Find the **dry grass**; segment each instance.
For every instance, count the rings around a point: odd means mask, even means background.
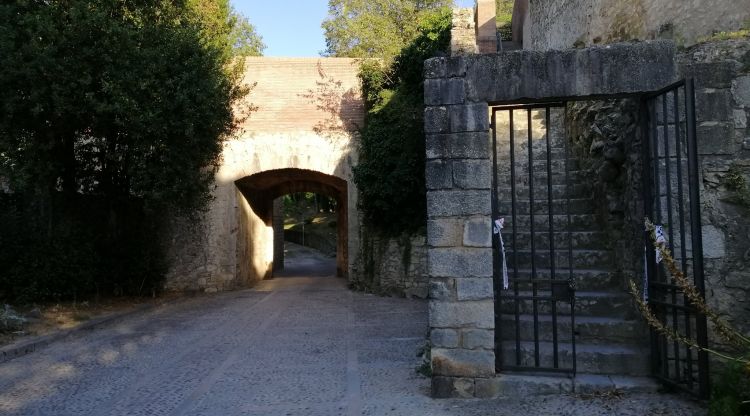
[[[74,328],[92,319],[115,313],[124,312],[148,303],[161,303],[180,295],[176,294],[165,294],[157,298],[120,298],[106,299],[95,302],[64,302],[41,305],[30,305],[14,308],[20,315],[28,320],[22,331],[11,333],[0,333],[0,347],[27,338],[45,335],[58,331]]]

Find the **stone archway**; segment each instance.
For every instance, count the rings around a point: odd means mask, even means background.
[[[337,275],[341,277],[347,276],[348,253],[348,190],[346,181],[338,177],[310,170],[290,168],[284,168],[260,172],[240,179],[234,183],[245,198],[256,215],[269,226],[273,220],[273,201],[281,196],[298,192],[312,192],[328,196],[337,200],[337,244],[336,267]],[[250,258],[260,255],[262,253],[252,253]],[[278,232],[273,236],[274,240],[279,238]],[[277,247],[280,241],[273,241]]]
[[[247,104],[256,108],[241,124],[239,134],[225,142],[208,209],[201,223],[178,223],[171,244],[172,266],[167,276],[166,287],[173,290],[200,290],[210,292],[248,287],[272,275],[274,255],[272,213],[274,198],[298,190],[324,193],[337,199],[343,212],[338,225],[339,230],[338,267],[340,276],[352,275],[359,244],[359,226],[357,210],[357,191],[352,180],[352,168],[357,162],[357,127],[364,124],[364,105],[360,92],[356,60],[345,58],[279,58],[251,57],[246,60],[246,83],[253,86]]]

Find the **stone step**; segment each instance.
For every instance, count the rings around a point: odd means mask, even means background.
[[[575,363],[577,370],[584,373],[614,375],[643,376],[650,374],[650,361],[648,348],[614,344],[596,344],[576,343]],[[499,350],[501,354],[500,362],[508,366],[518,366],[515,341],[501,341]],[[559,366],[563,368],[571,368],[573,364],[573,348],[571,343],[558,343],[558,354]],[[535,342],[522,342],[520,350],[520,366],[535,366]],[[553,342],[539,342],[540,367],[553,367]]]
[[[551,190],[552,200],[567,200],[567,198],[575,199],[590,198],[592,195],[591,185],[587,183],[571,183],[571,186],[561,185],[553,185]],[[517,184],[513,189],[509,186],[501,185],[497,186],[497,195],[498,201],[512,201],[512,196],[514,193],[517,200],[529,200],[530,191],[530,187],[525,184]],[[533,192],[535,203],[546,203],[548,200],[548,187],[546,182],[535,183]]]
[[[551,169],[553,173],[562,174],[566,171],[566,164],[568,171],[577,171],[581,169],[581,162],[576,158],[570,158],[567,160],[561,158],[551,160]],[[510,167],[511,165],[509,155],[507,157],[499,153],[497,160],[498,170],[498,174],[510,176]],[[528,156],[516,158],[515,161],[516,173],[526,172],[527,177],[529,172],[528,165]],[[533,165],[533,172],[547,172],[547,162],[546,158],[534,158]]]
[[[498,168],[498,185],[506,188],[510,188],[511,179],[509,169]],[[569,182],[573,184],[586,181],[589,174],[587,171],[579,170],[569,171]],[[529,173],[527,169],[517,169],[514,179],[514,183],[518,185],[527,185],[529,182]],[[547,184],[547,170],[545,165],[544,169],[538,169],[533,172],[534,176],[534,183]],[[551,179],[553,185],[566,185],[565,172],[552,171]]]
[[[635,319],[636,313],[631,296],[624,292],[587,291],[575,291],[575,311],[577,316],[584,316],[626,319]],[[499,300],[499,311],[503,314],[515,314],[516,304],[520,314],[533,314],[534,308],[533,291],[528,283],[525,287],[519,283],[519,300],[510,297],[515,295],[515,285],[511,284],[509,289],[500,291]],[[548,299],[541,299],[551,297],[550,285],[538,284],[536,305],[538,314],[551,314],[554,305],[558,313],[570,315],[571,304],[569,299],[553,301]]]
[[[647,339],[649,333],[647,327],[642,321],[611,318],[581,316],[575,318],[576,341],[589,344],[601,344],[612,343],[644,346],[643,341]],[[558,314],[556,318],[558,342],[570,342],[573,336],[573,327],[570,315]],[[534,315],[524,314],[518,316],[519,340],[524,341],[534,341]],[[553,341],[553,316],[549,314],[538,315],[537,324],[540,341]],[[516,340],[516,318],[514,314],[507,315],[503,314],[501,318],[502,325],[499,334],[502,339],[509,340]]]
[[[566,155],[566,151],[564,147],[552,143],[548,153],[546,146],[546,142],[542,139],[537,143],[536,139],[532,147],[532,155],[534,159],[546,160],[549,153],[551,160],[558,160],[565,159]],[[514,156],[517,161],[524,160],[528,160],[528,146],[524,137],[522,144],[514,143]],[[503,159],[509,160],[511,155],[509,142],[498,142],[496,147],[497,157]],[[572,157],[572,150],[568,148],[568,157]]]
[[[625,290],[625,286],[624,279],[618,274],[608,270],[592,269],[572,269],[572,277],[578,290],[583,291],[609,291],[620,292]],[[509,277],[511,282],[519,281],[519,289],[523,289],[530,288],[529,278],[531,280],[532,273],[530,269],[526,268],[517,269],[509,268]],[[567,282],[571,275],[570,270],[566,268],[556,268],[555,273],[555,279]],[[551,279],[551,270],[547,269],[536,269],[536,279]]]
[[[527,397],[537,395],[552,395],[576,393],[603,393],[614,391],[627,394],[638,393],[656,393],[661,389],[661,385],[652,378],[648,377],[594,374],[579,372],[574,376],[561,375],[557,376],[553,375],[525,374],[503,372],[492,379],[491,387],[494,393],[492,397]]]
[[[606,268],[611,266],[613,262],[613,255],[611,251],[606,250],[575,249],[571,251],[567,250],[555,250],[554,254],[555,264],[556,267],[570,267],[588,269]],[[521,249],[514,251],[512,245],[512,239],[506,243],[506,257],[508,268],[518,267],[531,268],[532,259],[536,267],[545,268],[551,267],[551,263],[552,253],[548,250],[535,248],[534,252]]]
[[[559,232],[568,231],[597,231],[601,229],[597,222],[596,216],[592,214],[574,214],[570,215],[570,226],[568,226],[568,215],[558,214],[553,214],[553,231]],[[506,215],[505,230],[512,230],[514,219],[517,226],[516,231],[530,231],[531,215],[516,215],[515,218]],[[543,214],[533,215],[535,228],[534,230],[535,234],[539,232],[548,231],[549,227],[549,216]]]
[[[564,232],[553,232],[552,240],[556,250],[565,250],[569,247],[576,249],[600,249],[606,246],[606,233],[598,231],[578,231],[570,233]],[[513,248],[514,245],[520,249],[530,249],[531,243],[531,232],[517,232],[515,241],[513,231],[506,228],[502,234],[506,248]],[[534,238],[535,248],[546,250],[550,248],[550,236],[548,231],[544,232],[534,232]]]

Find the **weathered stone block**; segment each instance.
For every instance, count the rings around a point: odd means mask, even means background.
[[[453,162],[453,183],[456,187],[464,189],[491,189],[491,164],[489,159],[466,159],[464,160],[458,160]]]
[[[491,157],[490,150],[490,135],[486,132],[467,132],[469,133],[438,134],[426,135],[426,157],[428,160],[433,159],[445,159],[449,158],[462,159],[488,159]]]
[[[456,280],[456,288],[457,298],[459,301],[492,299],[494,298],[493,289],[493,282],[492,278],[460,278]]]
[[[735,109],[734,111],[733,109],[733,119],[735,127],[736,128],[747,128],[748,124],[747,123],[747,113],[745,110],[739,109],[740,110]]]
[[[480,398],[494,398],[498,396],[500,391],[500,384],[497,378],[492,377],[488,378],[479,378],[475,379],[475,397]]]
[[[451,216],[490,215],[491,211],[490,202],[490,190],[469,190],[449,191],[444,190],[440,191],[427,191],[427,210],[428,218]]]
[[[492,235],[491,218],[487,217],[477,217],[465,221],[463,231],[463,245],[469,247],[492,247]]]
[[[495,365],[495,355],[493,351],[479,350],[449,349],[433,348],[431,354],[433,374],[440,376],[469,377],[488,377],[494,375]]]
[[[446,58],[442,57],[438,57],[429,59],[424,62],[423,71],[424,76],[426,79],[441,78],[446,76],[446,72],[447,68],[446,63]]]
[[[431,382],[431,387],[432,397],[437,398],[472,398],[474,395],[474,381],[471,379],[453,377],[433,376]]]
[[[451,140],[451,156],[454,158],[481,159],[489,159],[491,156],[491,142],[489,132],[481,132],[457,133],[452,135]]]
[[[442,79],[426,79],[424,82],[424,96],[426,105],[440,105],[463,104],[465,100],[464,78],[452,78]]]
[[[729,88],[733,79],[737,73],[737,68],[735,62],[725,61],[719,62],[709,62],[691,63],[682,67],[682,77],[687,78],[694,78],[696,83],[696,88]]]
[[[463,56],[455,56],[457,57],[452,57],[446,60],[446,75],[449,77],[464,77],[467,75],[468,63],[468,59]]]
[[[488,329],[494,329],[494,304],[493,300],[455,302],[437,301],[435,300],[430,302],[429,309],[430,327],[435,328],[449,328],[470,327]]]
[[[448,348],[457,348],[459,344],[459,335],[457,330],[453,329],[433,329],[430,334],[430,340],[431,344],[435,347]]]
[[[443,133],[448,131],[449,127],[449,119],[447,107],[426,107],[424,114],[424,127],[425,133]]]
[[[584,97],[598,95],[631,94],[656,90],[676,81],[675,48],[673,42],[663,41],[647,41],[649,42],[610,44],[605,46],[582,49],[554,50],[543,52],[523,50],[467,57],[467,100],[471,102],[517,102],[519,98],[530,99]]]
[[[750,108],[750,74],[745,76],[739,77],[732,82],[731,91],[735,101],[739,106],[746,108]]]
[[[428,267],[429,275],[435,277],[488,277],[492,276],[493,269],[492,260],[492,250],[488,248],[432,248],[428,250]]]
[[[696,113],[697,121],[728,121],[732,115],[732,97],[729,89],[703,89],[696,92]]]
[[[722,258],[726,256],[726,252],[725,235],[721,230],[711,225],[706,225],[702,227],[703,253],[705,258]]]
[[[427,237],[428,245],[432,247],[456,247],[461,245],[463,229],[463,222],[461,219],[451,218],[441,218],[427,221]]]
[[[733,137],[734,129],[733,123],[725,122],[712,122],[701,122],[697,127],[698,152],[702,155],[715,155],[730,154],[734,153],[735,149]]]
[[[429,281],[429,298],[434,300],[447,301],[451,301],[455,300],[455,279],[449,278],[431,278]]]
[[[473,132],[488,131],[489,127],[489,111],[486,103],[473,103],[475,104],[457,105],[448,106],[450,131],[455,133],[460,132]]]
[[[494,331],[490,330],[472,329],[462,330],[461,341],[462,347],[468,349],[487,349],[491,350],[495,348]]]
[[[453,165],[450,161],[436,160],[426,161],[425,172],[426,188],[431,190],[434,189],[449,189],[453,187]]]
[[[426,160],[437,159],[451,158],[451,143],[453,136],[452,134],[437,134],[429,135],[426,135]]]

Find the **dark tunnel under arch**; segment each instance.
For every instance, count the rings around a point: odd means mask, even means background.
[[[336,263],[337,275],[341,277],[347,277],[348,253],[348,186],[347,181],[338,177],[311,170],[292,168],[283,168],[263,171],[234,181],[238,189],[247,200],[253,210],[267,225],[271,226],[273,222],[273,203],[275,199],[288,194],[302,192],[311,192],[327,196],[337,200],[337,248]]]

